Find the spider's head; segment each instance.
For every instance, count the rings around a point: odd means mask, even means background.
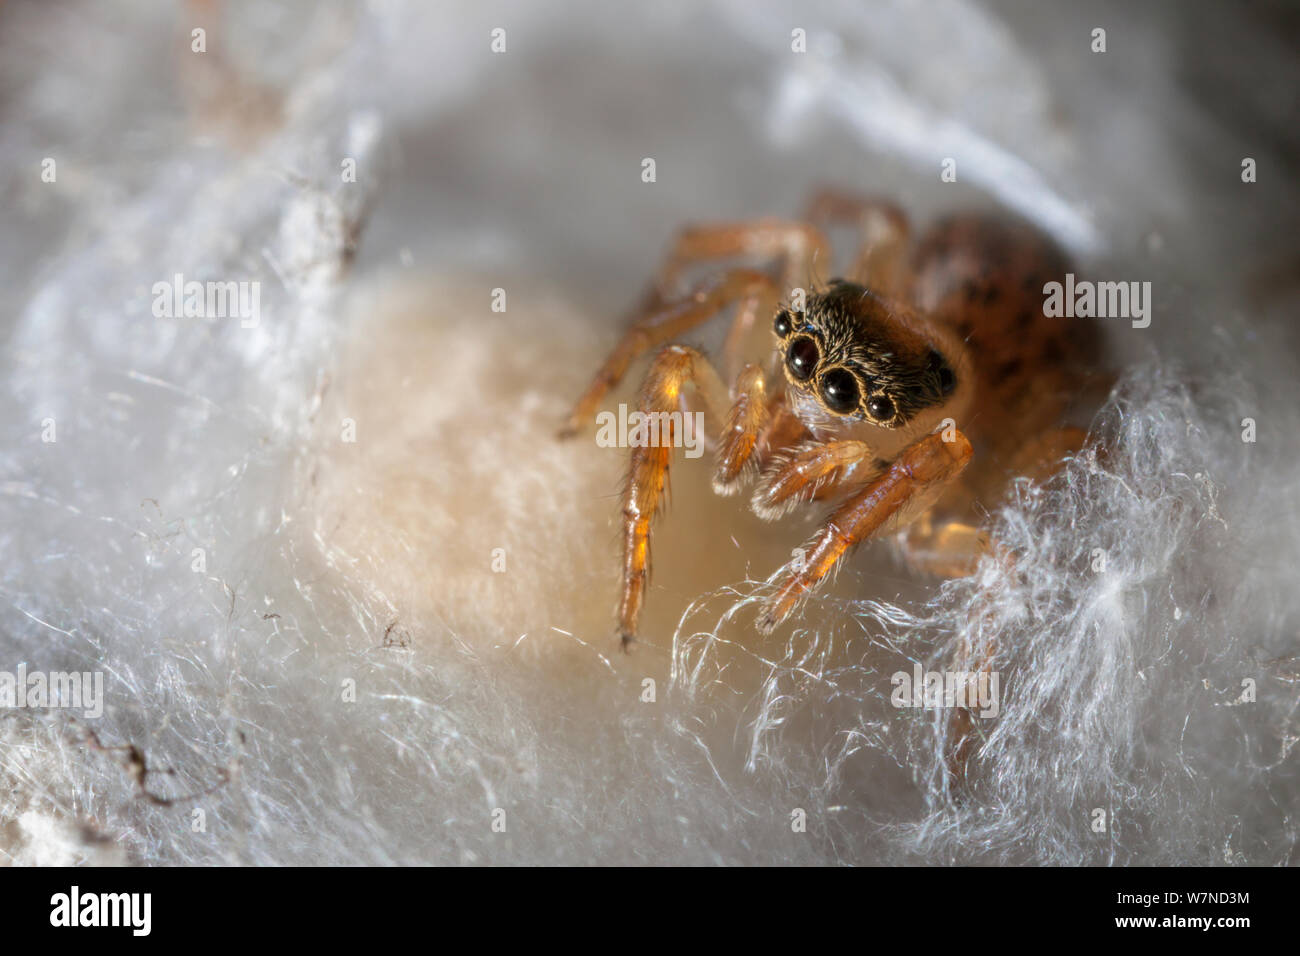
[[[836,278],[825,290],[810,295],[802,314],[783,307],[776,315],[774,326],[786,379],[806,402],[810,398],[825,415],[890,429],[903,428],[924,410],[944,405],[958,388],[958,373],[930,326],[898,306],[882,300],[862,286]]]

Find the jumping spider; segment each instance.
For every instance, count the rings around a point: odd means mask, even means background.
[[[1048,238],[1024,223],[978,214],[957,215],[935,224],[913,245],[904,213],[889,203],[825,191],[815,195],[804,221],[767,220],[690,227],[682,232],[634,321],[574,408],[564,433],[571,434],[591,423],[603,398],[638,356],[659,346],[640,393],[639,409],[646,414],[680,411],[689,385],[717,430],[710,435],[716,454],[713,489],[731,496],[756,479],[750,505],[762,519],[777,519],[797,505],[827,501],[833,510],[801,554],[777,573],[756,624],[764,634],[783,622],[859,543],[892,532],[915,570],[949,576],[968,574],[992,543],[977,525],[980,503],[993,504],[1015,475],[1046,476],[1084,442],[1085,432],[1060,424],[1072,400],[1086,390],[1100,355],[1100,331],[1090,320],[1045,318],[1042,287],[1067,272],[1066,259]],[[651,525],[666,491],[673,442],[632,449],[623,499],[623,576],[617,626],[625,649],[636,637],[650,569]],[[861,241],[850,275],[800,296],[813,268],[827,260],[826,225],[854,225]],[[700,349],[671,342],[734,304],[737,309],[721,354],[731,390]],[[764,259],[769,269],[727,268],[683,297],[674,296],[682,272],[692,264],[739,258]],[[750,330],[759,319],[770,324],[773,349],[766,361],[744,363],[741,352]]]

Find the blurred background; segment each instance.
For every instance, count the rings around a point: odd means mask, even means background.
[[[0,668],[104,670],[109,706],[94,722],[56,710],[0,716],[0,858],[13,862],[456,863],[1295,862],[1295,654],[1297,389],[1299,9],[1283,2],[816,2],[496,3],[6,2],[0,4],[0,552]],[[1154,284],[1151,328],[1108,325],[1111,362],[1126,373],[1119,460],[1148,464],[1119,484],[1069,485],[1077,535],[1130,518],[1116,585],[1098,597],[1044,556],[1048,605],[1105,609],[1107,628],[1061,615],[1015,626],[1039,673],[1067,666],[1098,679],[1007,718],[980,800],[957,806],[939,782],[938,737],[881,707],[898,662],[940,653],[973,597],[911,580],[884,553],[865,553],[803,633],[763,649],[750,629],[714,627],[736,585],[774,571],[808,529],[775,530],[708,496],[706,476],[677,468],[644,647],[630,661],[614,652],[618,454],[550,438],[678,228],[689,221],[795,215],[816,185],[891,197],[921,223],[951,208],[997,207],[1032,220],[1074,254],[1082,274]],[[260,320],[157,318],[152,287],[175,276],[260,283]],[[1129,824],[1099,841],[1082,821],[1093,806],[1114,807]],[[1224,710],[1249,674],[1262,684],[1256,709]],[[1017,504],[1027,523],[1069,510],[1035,498]],[[1258,420],[1258,444],[1240,443],[1243,415]],[[712,593],[716,606],[694,625],[692,601]],[[793,809],[808,811],[808,832],[791,832]]]

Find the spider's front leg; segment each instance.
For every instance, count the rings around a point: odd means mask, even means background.
[[[930,506],[943,489],[964,470],[972,455],[971,443],[960,431],[952,431],[947,441],[944,433],[932,433],[909,446],[877,477],[837,508],[803,551],[802,558],[788,565],[779,575],[775,591],[765,602],[757,623],[760,632],[766,634],[787,618],[804,598],[823,581],[852,549],[878,532],[888,523],[901,524]]]
[[[656,439],[633,442],[623,501],[624,556],[622,594],[619,609],[619,633],[625,651],[636,636],[650,571],[650,541],[652,522],[668,490],[668,474],[679,427],[686,428],[690,419],[673,417],[683,406],[682,398],[687,387],[693,387],[707,414],[714,415],[727,404],[727,392],[715,368],[698,349],[674,344],[661,350],[653,360],[637,404],[645,422],[653,422],[646,435]],[[762,371],[751,364],[742,371],[735,389],[737,396],[718,441],[714,488],[735,490],[762,449],[770,413]]]

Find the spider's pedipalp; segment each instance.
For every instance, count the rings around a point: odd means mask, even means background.
[[[854,440],[833,440],[824,442],[808,441],[771,461],[751,499],[751,510],[765,520],[776,521],[798,504],[812,501],[841,482],[846,476],[871,459],[873,451],[866,443]],[[866,472],[859,480],[864,480],[875,475]]]
[[[735,398],[719,438],[712,488],[717,495],[726,496],[734,494],[757,469],[756,453],[763,430],[770,417],[770,399],[763,370],[758,366],[750,363],[741,372],[735,387]]]

